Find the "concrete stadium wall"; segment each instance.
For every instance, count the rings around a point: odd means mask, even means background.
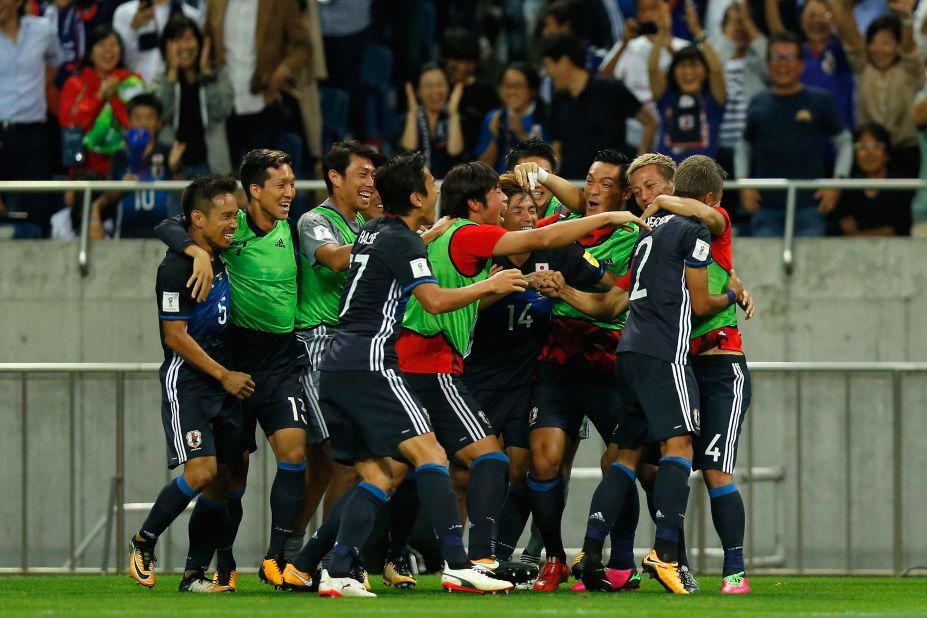
[[[884,569],[892,567],[892,384],[888,377],[864,373],[847,380],[838,375],[805,375],[799,388],[793,376],[758,374],[754,376],[754,397],[741,446],[740,466],[784,466],[786,474],[778,503],[771,483],[756,483],[748,540],[757,555],[772,554],[779,540],[784,544],[786,567]],[[781,242],[746,239],[736,241],[736,269],[758,301],[758,316],[742,328],[750,360],[827,361],[927,361],[927,268],[927,243],[910,240],[798,240],[794,275],[786,278],[780,267]],[[28,379],[25,437],[17,376],[0,374],[0,446],[7,462],[0,470],[0,568],[20,565],[23,481],[28,483],[27,513],[29,565],[60,566],[66,561],[71,518],[78,543],[104,514],[110,481],[115,471],[115,380],[105,376],[87,376],[75,381],[73,417],[66,378],[41,374]],[[91,273],[82,279],[76,267],[77,243],[43,242],[0,243],[0,362],[159,362],[153,275],[164,249],[154,241],[130,241],[93,243]],[[126,384],[126,501],[150,502],[169,476],[164,467],[164,445],[156,376],[128,377]],[[918,471],[927,468],[927,452],[920,446],[927,434],[927,376],[911,376],[902,381],[902,440],[905,567],[927,564],[927,534],[917,515],[927,509],[927,482]],[[274,471],[268,449],[262,444],[252,465],[238,555],[241,566],[257,566],[269,524],[265,504]],[[566,545],[580,546],[586,512],[595,482],[574,481],[564,522]],[[158,550],[164,566],[181,566],[185,551],[185,531],[177,525]],[[602,442],[593,438],[581,447],[576,466],[597,467]],[[97,537],[78,566],[99,566],[104,543]],[[645,547],[653,534],[643,507],[637,545]],[[698,491],[692,491],[689,537],[694,540],[701,524],[695,515]],[[109,563],[125,560],[125,539],[116,539]],[[137,529],[144,513],[126,515],[126,531]],[[710,547],[718,545],[709,518],[704,535]],[[799,560],[799,537],[805,548]],[[799,499],[803,507],[799,526]]]

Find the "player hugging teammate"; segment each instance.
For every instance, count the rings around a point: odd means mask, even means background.
[[[242,162],[241,181],[249,206],[237,210],[233,180],[212,177],[195,180],[184,194],[184,215],[160,224],[158,234],[170,247],[159,270],[157,290],[165,358],[161,376],[170,468],[184,464],[184,473],[164,488],[132,544],[131,574],[142,586],[154,586],[155,540],[199,493],[190,524],[190,551],[181,591],[234,591],[238,574],[232,553],[256,426],[260,423],[278,463],[271,494],[271,540],[260,570],[261,579],[278,587],[333,596],[373,597],[360,554],[378,514],[396,496],[385,584],[406,587],[416,584],[401,557],[414,515],[421,509],[441,543],[444,588],[479,593],[506,591],[529,579],[536,591],[554,591],[570,577],[560,531],[572,456],[586,416],[610,446],[602,458],[604,477],[593,498],[584,546],[572,569],[580,589],[611,590],[640,586],[632,551],[638,512],[637,477],[648,478],[658,534],[642,567],[673,593],[691,592],[679,556],[689,474],[694,464],[704,470],[715,524],[725,549],[723,592],[749,592],[743,561],[744,506],[732,477],[738,438],[750,397],[749,379],[737,329],[735,302],[752,315],[752,302],[732,270],[729,218],[719,206],[723,171],[707,157],[691,157],[677,170],[676,196],[661,195],[641,204],[647,223],[625,210],[636,165],[610,149],[596,153],[583,191],[553,173],[553,155],[533,141],[514,148],[512,172],[502,178],[482,163],[461,164],[448,173],[441,191],[443,213],[454,217],[423,235],[414,233],[434,225],[438,190],[420,155],[401,155],[386,162],[358,145],[336,144],[326,161],[329,197],[300,227],[288,219],[296,181],[287,155],[276,151],[251,151]],[[540,530],[549,560],[540,574],[507,561],[530,514]],[[333,462],[340,466],[341,488],[329,487],[332,506],[321,527],[301,551],[302,531],[330,480]],[[381,200],[383,216],[365,222],[364,209]],[[613,553],[605,566],[601,548],[610,533]],[[218,570],[211,580],[204,575],[216,553]],[[463,521],[470,520],[469,549],[463,546]],[[655,468],[647,455],[659,450]]]

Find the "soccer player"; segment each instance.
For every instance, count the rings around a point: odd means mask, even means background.
[[[673,594],[689,594],[681,577],[678,561],[678,542],[684,519],[688,494],[688,481],[693,459],[692,436],[698,433],[699,393],[688,357],[692,315],[712,315],[735,303],[743,291],[738,278],[732,277],[724,294],[709,294],[707,266],[711,263],[709,231],[698,219],[659,212],[648,220],[654,232],[641,235],[636,243],[630,269],[629,317],[618,346],[616,369],[622,399],[639,405],[627,406],[611,440],[618,445],[618,458],[597,488],[591,503],[582,553],[574,565],[574,573],[589,590],[612,590],[601,561],[603,542],[634,483],[645,445],[652,441],[659,441],[661,457],[654,486],[657,531],[653,549],[643,561],[643,568]]]
[[[495,550],[497,559],[502,562],[509,560],[530,513],[530,500],[526,485],[529,456],[528,423],[538,350],[546,339],[553,301],[543,297],[536,290],[530,289],[496,301],[480,311],[474,331],[472,348],[464,363],[463,379],[475,400],[484,403],[485,411],[496,434],[501,438],[510,462],[509,489],[498,520]],[[610,288],[615,279],[587,252],[574,243],[561,248],[492,258],[493,265],[504,268],[518,268],[527,276],[538,276],[559,271],[572,285]],[[502,213],[502,227],[510,231],[533,230],[538,220],[535,193],[523,189],[511,173],[500,176],[500,186],[508,201]],[[530,573],[532,581],[537,575],[536,566]]]
[[[694,441],[694,467],[701,470],[710,498],[713,523],[722,543],[724,557],[721,592],[727,594],[750,593],[750,586],[745,574],[743,553],[745,518],[744,504],[733,476],[741,430],[751,399],[751,381],[742,347],[735,306],[730,306],[715,314],[693,318],[691,341],[692,368],[699,388],[701,429]],[[713,261],[708,267],[709,293],[722,294],[734,274],[729,215],[720,205],[725,173],[718,163],[706,156],[694,155],[684,160],[676,170],[675,198],[660,196],[650,205],[650,210],[670,212],[683,216],[694,216],[722,232],[716,235],[712,229],[711,250]],[[749,294],[744,292],[743,304],[748,320],[753,316],[754,308]]]
[[[466,502],[470,521],[468,553],[471,559],[491,572],[500,564],[492,555],[492,532],[506,494],[508,483],[508,461],[481,406],[472,396],[461,379],[463,360],[469,349],[478,308],[476,303],[440,316],[434,315],[414,299],[409,304],[397,344],[400,366],[409,385],[429,412],[439,440],[455,463],[469,468],[471,472]],[[445,213],[457,219],[444,234],[429,245],[428,254],[438,282],[445,287],[460,287],[483,280],[489,275],[491,258],[564,246],[598,229],[643,222],[626,212],[605,212],[543,228],[511,232],[499,226],[501,213],[507,199],[501,190],[496,171],[481,161],[457,165],[447,174],[442,185],[442,207]]]
[[[550,334],[540,352],[534,406],[530,421],[531,470],[528,482],[534,521],[542,533],[548,560],[534,586],[536,591],[554,591],[570,577],[561,535],[561,522],[567,487],[562,471],[564,462],[576,442],[584,417],[588,417],[607,444],[617,422],[616,416],[620,403],[615,396],[614,353],[625,319],[624,314],[600,321],[575,309],[565,302],[559,300],[554,306]],[[584,192],[569,182],[528,162],[515,167],[515,173],[523,187],[530,188],[534,178],[563,200],[578,193],[587,217],[596,213],[622,211],[629,193],[624,174],[627,159],[619,152],[608,149],[597,152],[587,174]],[[624,276],[638,230],[602,229],[582,239],[578,243],[617,277]],[[615,570],[609,573],[615,587],[637,588],[640,582],[632,557],[629,562],[610,564]],[[618,530],[625,538],[622,546],[633,545],[633,531],[636,527],[637,510],[622,520],[630,522],[630,532]],[[637,508],[636,488],[631,488],[635,497],[626,501],[629,509]],[[602,464],[614,459],[614,453],[606,453]]]
[[[240,180],[248,199],[248,208],[237,213],[238,226],[229,249],[223,253],[228,268],[232,306],[229,339],[233,366],[254,376],[256,387],[253,396],[243,404],[247,432],[251,435],[250,451],[256,449],[253,437],[256,425],[260,424],[275,454],[277,471],[270,491],[271,531],[268,548],[259,571],[260,580],[282,587],[282,573],[285,567],[282,556],[287,537],[292,534],[303,503],[304,489],[307,412],[299,379],[305,362],[294,330],[297,305],[297,264],[298,236],[287,218],[295,195],[295,177],[289,155],[281,151],[257,149],[246,154],[241,163]],[[180,222],[176,218],[164,220],[155,230],[157,236],[175,251],[196,255],[202,251],[194,245]]]
[[[376,151],[355,141],[334,143],[322,161],[323,176],[329,197],[321,204],[301,217],[297,225],[300,240],[298,304],[296,314],[297,337],[305,349],[309,361],[300,379],[309,411],[306,454],[307,468],[313,472],[306,475],[306,498],[294,533],[287,541],[284,557],[288,559],[301,549],[306,528],[326,490],[330,494],[328,499],[333,505],[356,480],[352,468],[331,462],[328,431],[318,403],[318,377],[319,365],[337,326],[338,303],[347,277],[348,259],[353,242],[366,222],[364,215],[374,192],[373,173],[383,159]]]
[[[508,172],[513,172],[517,166],[526,163],[532,163],[547,173],[553,173],[558,165],[552,146],[538,138],[534,137],[518,143],[506,156],[506,168]],[[535,183],[534,187],[529,189],[532,198],[538,209],[538,219],[544,219],[559,214],[569,215],[576,206],[572,203],[564,204],[550,191],[541,183]]]
[[[349,277],[340,302],[338,330],[321,365],[320,400],[331,432],[333,457],[339,461],[352,461],[362,481],[345,496],[331,562],[321,576],[319,595],[366,597],[376,596],[352,576],[352,565],[396,482],[391,458],[402,457],[414,466],[421,503],[440,541],[445,561],[441,584],[448,589],[483,593],[509,590],[513,584],[493,578],[471,564],[463,548],[462,531],[446,467],[447,455],[437,442],[427,414],[408,388],[399,368],[395,342],[410,294],[427,310],[438,314],[456,310],[488,297],[522,290],[528,285],[519,271],[512,269],[459,289],[440,289],[431,270],[424,244],[414,230],[434,222],[438,188],[420,153],[395,157],[378,170],[376,185],[383,200],[385,215],[365,226],[351,250]]]
[[[228,248],[237,227],[234,179],[207,175],[193,181],[183,193],[182,204],[188,233],[196,246],[213,260],[214,284],[204,302],[196,303],[185,288],[193,272],[192,258],[168,250],[158,269],[156,287],[164,361],[159,374],[162,387],[162,417],[168,448],[168,468],[183,466],[183,473],[167,484],[161,491],[138,533],[131,540],[130,574],[140,585],[150,588],[156,584],[154,548],[158,538],[195,497],[199,496],[189,522],[189,547],[184,574],[179,587],[180,592],[224,592],[232,588],[209,581],[204,574],[222,539],[230,465],[240,468],[246,448],[243,438],[243,419],[239,399],[248,399],[256,388],[249,374],[229,370],[226,340],[230,309],[228,276],[218,253]]]

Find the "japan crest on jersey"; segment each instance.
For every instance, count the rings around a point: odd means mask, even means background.
[[[202,433],[198,430],[192,430],[186,433],[186,441],[190,448],[195,450],[199,448],[202,443]]]

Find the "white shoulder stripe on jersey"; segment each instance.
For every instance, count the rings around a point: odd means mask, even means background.
[[[459,419],[473,441],[478,441],[486,436],[481,424],[473,412],[470,410],[465,401],[453,383],[451,374],[437,374],[437,379],[443,393],[448,403]]]

